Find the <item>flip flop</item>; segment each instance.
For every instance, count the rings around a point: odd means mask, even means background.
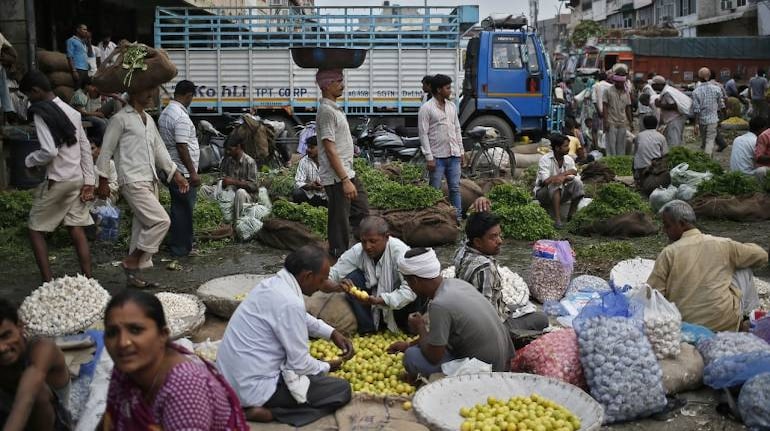
[[[127,287],[132,287],[140,289],[153,289],[160,287],[159,283],[149,282],[140,277],[139,274],[140,270],[136,269],[130,269],[125,267],[121,265],[123,269],[126,276],[126,281]]]

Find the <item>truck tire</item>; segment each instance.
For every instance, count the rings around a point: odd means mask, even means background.
[[[478,126],[490,127],[496,129],[500,138],[505,138],[508,143],[513,143],[514,137],[514,133],[510,124],[500,117],[493,115],[482,115],[471,120],[468,124],[465,129],[470,130]]]

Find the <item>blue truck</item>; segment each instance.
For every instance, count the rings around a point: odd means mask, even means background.
[[[551,128],[555,120],[552,114],[550,65],[538,35],[519,19],[487,20],[479,27],[478,6],[428,7],[253,7],[213,9],[205,12],[195,8],[157,7],[155,22],[155,46],[164,49],[178,68],[178,76],[164,87],[169,95],[177,80],[188,79],[197,84],[197,93],[191,109],[195,115],[216,117],[226,112],[237,113],[255,109],[264,117],[283,120],[290,125],[314,119],[320,93],[314,81],[315,70],[300,68],[292,59],[291,48],[328,47],[366,49],[366,59],[359,68],[345,70],[347,88],[339,103],[352,121],[359,117],[373,117],[392,126],[414,127],[423,94],[420,83],[422,76],[440,73],[453,77],[463,127],[486,126],[495,128],[504,137],[512,140],[516,134],[535,134]]]

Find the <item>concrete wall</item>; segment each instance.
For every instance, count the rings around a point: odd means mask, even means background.
[[[27,64],[29,52],[27,48],[27,29],[24,0],[0,0],[0,11],[3,11],[0,15],[0,31],[9,41],[14,47],[18,55],[18,61],[17,68],[23,74],[27,69]]]

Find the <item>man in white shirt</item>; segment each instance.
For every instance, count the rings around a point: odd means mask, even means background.
[[[555,134],[550,137],[552,152],[545,155],[540,159],[534,190],[536,198],[544,208],[552,210],[556,227],[561,229],[561,204],[569,202],[570,206],[568,216],[568,222],[577,210],[578,204],[584,195],[583,183],[577,173],[574,160],[568,155],[569,149],[569,140],[565,135]]]
[[[431,75],[426,75],[421,80],[423,95],[421,99],[421,103],[423,104],[432,99],[432,92],[431,83],[433,76]]]
[[[756,176],[758,180],[763,181],[767,176],[768,170],[768,166],[757,166],[755,156],[755,152],[758,136],[764,132],[767,128],[767,121],[762,117],[756,116],[749,121],[749,131],[734,139],[730,162],[730,170]]]
[[[316,135],[306,139],[306,153],[299,161],[295,175],[295,188],[293,192],[292,199],[295,203],[301,203],[306,202],[314,206],[327,206],[327,200],[324,188],[321,184],[318,163],[318,144]]]
[[[97,48],[96,53],[98,66],[101,67],[102,65],[109,66],[115,62],[114,58],[109,60],[109,63],[107,60],[115,49],[117,45],[111,41],[111,35],[107,33],[103,35],[101,40],[96,47]]]
[[[143,288],[158,287],[155,283],[146,282],[140,275],[138,271],[152,266],[152,256],[157,252],[168,230],[170,223],[169,216],[158,200],[158,170],[164,173],[168,181],[174,181],[181,194],[187,193],[189,184],[171,159],[152,117],[144,111],[152,102],[154,88],[129,93],[129,104],[113,116],[105,133],[99,157],[96,164],[99,180],[97,195],[103,199],[109,197],[109,161],[114,157],[121,193],[129,205],[133,213],[132,232],[128,255],[121,262],[127,278],[127,284],[132,287]]]
[[[187,256],[193,249],[194,232],[193,227],[193,213],[197,196],[197,189],[201,182],[197,172],[200,152],[196,134],[196,130],[187,110],[193,99],[196,87],[192,81],[182,80],[175,85],[174,98],[162,112],[158,121],[159,131],[168,152],[177,169],[189,182],[189,192],[181,193],[174,183],[167,183],[171,196],[170,217],[171,223],[168,244],[170,252],[173,256]]]
[[[366,298],[360,299],[348,294],[347,298],[357,319],[359,333],[369,333],[384,329],[393,332],[406,331],[408,327],[407,320],[411,312],[424,312],[424,302],[419,300],[399,272],[397,262],[410,248],[399,239],[390,236],[388,223],[385,219],[375,216],[369,216],[360,223],[360,242],[344,253],[330,270],[330,280],[336,283],[336,290],[348,290],[353,285],[369,294]]]
[[[286,256],[283,269],[275,276],[256,285],[231,317],[217,354],[217,366],[237,394],[248,420],[262,422],[277,421],[299,427],[310,423],[348,403],[351,398],[351,387],[345,380],[324,375],[340,368],[344,360],[350,359],[354,354],[352,342],[323,321],[315,318],[306,312],[303,295],[311,295],[328,281],[330,266],[327,252],[316,246],[307,245]],[[340,358],[326,362],[315,359],[309,354],[308,336],[329,339],[342,350]],[[308,385],[298,389],[295,383]]]
[[[449,193],[450,201],[455,208],[458,222],[462,219],[462,210],[460,188],[461,160],[463,153],[462,133],[457,111],[455,104],[449,98],[452,92],[452,79],[446,75],[438,74],[432,78],[431,83],[433,94],[433,98],[421,106],[418,115],[419,134],[421,142],[421,148],[427,162],[427,168],[430,173],[430,186],[440,190],[442,181],[446,177]]]
[[[93,199],[95,177],[89,142],[81,125],[80,114],[53,94],[49,80],[40,71],[29,71],[20,82],[20,90],[26,94],[32,104],[28,112],[33,118],[38,139],[40,143],[40,149],[29,154],[24,161],[28,169],[46,167],[46,178],[37,189],[29,217],[28,227],[34,255],[44,282],[53,280],[44,233],[53,231],[61,224],[67,226],[79,260],[82,274],[87,277],[92,277],[90,252],[83,227],[93,225],[86,203]]]

